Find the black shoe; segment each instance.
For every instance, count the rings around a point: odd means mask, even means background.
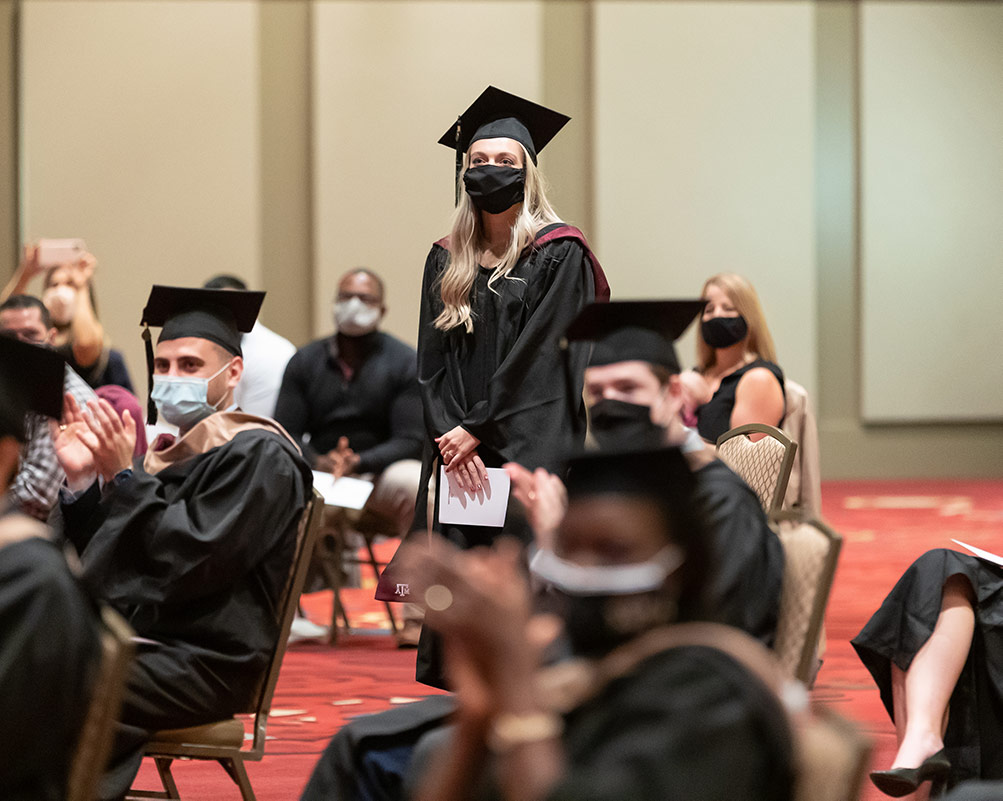
[[[899,768],[882,771],[874,771],[870,773],[870,778],[873,784],[884,794],[894,797],[900,797],[915,792],[921,784],[931,779],[935,785],[942,785],[950,771],[950,763],[945,755],[944,749],[941,750],[924,760],[922,764],[915,768]]]

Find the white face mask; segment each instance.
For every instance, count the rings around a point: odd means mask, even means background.
[[[333,308],[335,324],[339,333],[349,336],[361,336],[375,330],[383,313],[380,307],[367,304],[357,297],[353,297],[347,300],[336,302]]]
[[[76,291],[73,287],[66,285],[61,285],[48,288],[43,294],[42,300],[49,312],[53,323],[58,326],[68,325],[72,320],[76,299]]]
[[[652,591],[661,587],[667,578],[685,561],[680,547],[668,544],[650,560],[639,563],[610,566],[584,566],[564,560],[551,551],[543,549],[537,551],[530,563],[530,572],[568,595],[587,596],[627,595]]]
[[[230,366],[229,362],[209,378],[154,375],[151,397],[156,404],[160,416],[168,423],[176,426],[180,429],[187,430],[216,410],[222,398],[215,404],[208,404],[208,384]]]

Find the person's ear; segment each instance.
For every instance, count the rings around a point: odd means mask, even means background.
[[[239,382],[243,372],[244,367],[242,357],[236,355],[230,362],[225,373],[227,381],[227,387],[231,389],[235,388]]]

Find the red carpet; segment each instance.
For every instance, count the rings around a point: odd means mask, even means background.
[[[894,732],[867,673],[856,659],[848,640],[856,634],[907,565],[923,551],[936,547],[950,547],[952,537],[998,553],[1003,552],[1003,482],[923,482],[837,482],[824,485],[824,517],[846,538],[827,617],[828,647],[814,694],[854,720],[875,740],[874,764],[886,767],[895,751]],[[390,637],[378,627],[387,626],[381,607],[371,600],[372,588],[345,591],[345,600],[355,632],[339,639],[337,647],[322,645],[295,645],[288,651],[274,701],[275,715],[268,724],[270,739],[263,762],[248,764],[248,773],[260,801],[289,801],[297,799],[329,737],[348,719],[427,694],[431,690],[413,681],[414,651],[397,651]],[[218,764],[178,764],[174,770],[183,797],[221,801],[240,797]],[[326,623],[330,618],[331,593],[317,593],[304,599],[307,612],[316,621]],[[151,788],[157,781],[153,767],[145,764],[140,779]],[[867,784],[861,797],[867,801],[885,798]]]

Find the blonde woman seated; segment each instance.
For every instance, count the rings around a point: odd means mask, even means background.
[[[706,281],[701,295],[707,302],[702,318],[697,346],[698,368],[681,375],[690,423],[695,423],[700,436],[712,443],[730,429],[749,423],[762,423],[778,427],[785,415],[784,376],[776,361],[774,345],[756,292],[746,279],[734,273],[721,273]]]

